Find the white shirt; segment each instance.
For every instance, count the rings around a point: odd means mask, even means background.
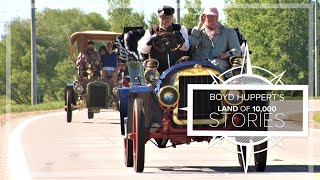
[[[140,53],[147,54],[149,53],[152,47],[152,45],[147,45],[147,42],[151,39],[151,35],[149,30],[147,29],[145,32],[144,36],[138,41],[138,48],[137,48]],[[189,47],[190,47],[188,34],[187,29],[185,26],[181,26],[180,32],[185,41],[183,45],[180,49],[180,50],[184,51],[188,51]]]

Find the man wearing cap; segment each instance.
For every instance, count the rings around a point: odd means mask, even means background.
[[[192,58],[200,60],[208,60],[219,67],[224,71],[230,68],[229,57],[238,55],[241,53],[240,48],[238,37],[234,29],[224,27],[218,21],[219,14],[217,8],[214,7],[204,8],[204,12],[200,15],[199,20],[198,26],[193,28],[190,37],[190,46],[194,47],[195,51]]]
[[[80,81],[82,81],[84,76],[85,77],[89,75],[84,71],[88,68],[92,70],[93,74],[90,74],[90,76],[100,76],[100,69],[101,67],[100,62],[100,58],[99,54],[94,48],[94,42],[92,41],[88,41],[88,46],[84,53],[82,52],[80,52],[78,57],[77,60],[78,74],[80,77]]]
[[[158,70],[161,73],[176,63],[177,60],[183,56],[187,55],[187,52],[189,48],[189,40],[188,33],[186,27],[178,24],[173,24],[173,15],[175,11],[173,7],[167,6],[161,6],[158,10],[158,15],[159,25],[153,25],[147,30],[145,32],[144,36],[139,40],[138,45],[138,51],[143,54],[149,54],[149,58],[156,59],[159,61],[159,65]],[[169,52],[163,53],[157,51],[152,45],[153,41],[158,38],[158,34],[163,32],[174,32],[175,35],[182,36],[184,40],[183,46],[178,50],[174,52]],[[169,53],[169,62],[168,58],[167,53]]]

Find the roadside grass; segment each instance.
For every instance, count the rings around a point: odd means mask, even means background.
[[[308,98],[310,99],[308,100],[320,100],[320,96],[314,97],[316,96],[312,96]]]
[[[301,96],[284,96],[284,100],[301,100],[304,98]],[[275,99],[278,100],[280,99]]]
[[[11,112],[13,113],[18,112],[22,112],[39,111],[45,110],[62,109],[64,106],[64,101],[60,101],[56,102],[47,102],[40,104],[35,105],[21,104],[12,104],[11,107]],[[0,106],[0,114],[5,114],[6,112],[6,106]]]
[[[316,122],[320,123],[320,111],[316,111],[315,113],[314,111],[313,118]]]

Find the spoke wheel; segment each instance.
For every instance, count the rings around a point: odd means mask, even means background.
[[[66,97],[67,99],[67,103],[66,101],[67,107],[67,122],[70,123],[72,122],[72,95],[71,91],[68,90],[67,93]]]
[[[166,148],[167,144],[169,139],[167,138],[155,138],[155,140],[159,148]]]
[[[135,172],[143,172],[144,168],[145,145],[145,121],[144,108],[142,99],[135,99],[133,109],[133,132],[135,135],[135,137],[133,141],[133,152],[134,164],[134,168]]]
[[[255,168],[257,172],[264,172],[266,167],[267,161],[267,151],[266,149],[268,145],[267,146],[267,141],[262,143],[258,145],[255,145],[254,147],[254,151],[257,152],[263,150],[263,151],[259,153],[255,153],[254,156]]]
[[[238,160],[240,165],[242,168],[245,167],[246,159],[247,158],[246,155],[247,147],[245,146],[237,145],[238,156]]]
[[[267,151],[266,149],[268,145],[267,146],[267,141],[260,144],[254,146],[254,156],[255,168],[257,172],[264,172],[266,167],[267,161]],[[241,167],[244,167],[246,162],[246,154],[247,148],[248,147],[244,146],[237,145],[238,155],[238,160]],[[241,155],[241,151],[243,154],[243,156]],[[255,153],[258,152],[260,153]],[[241,150],[242,148],[242,151]]]
[[[124,151],[125,163],[126,167],[133,167],[133,144],[132,140],[126,138],[122,138],[124,139]]]
[[[124,141],[124,158],[126,167],[133,167],[133,142],[132,140],[127,138],[127,133],[128,135],[127,131],[128,127],[126,122],[124,125],[125,127],[124,132],[125,130],[125,135],[123,139]]]

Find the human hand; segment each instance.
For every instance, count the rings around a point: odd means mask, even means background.
[[[183,43],[185,41],[180,31],[174,31],[173,34],[174,34],[174,38],[179,39],[183,39]]]
[[[150,38],[150,39],[147,43],[147,45],[152,45],[153,41],[157,40],[158,38],[158,34],[153,34]]]
[[[219,54],[218,54],[217,58],[222,60],[229,59],[231,57],[229,53],[221,53]]]
[[[201,14],[199,17],[198,29],[202,29],[201,28],[205,22],[205,19],[206,15],[205,14]]]

